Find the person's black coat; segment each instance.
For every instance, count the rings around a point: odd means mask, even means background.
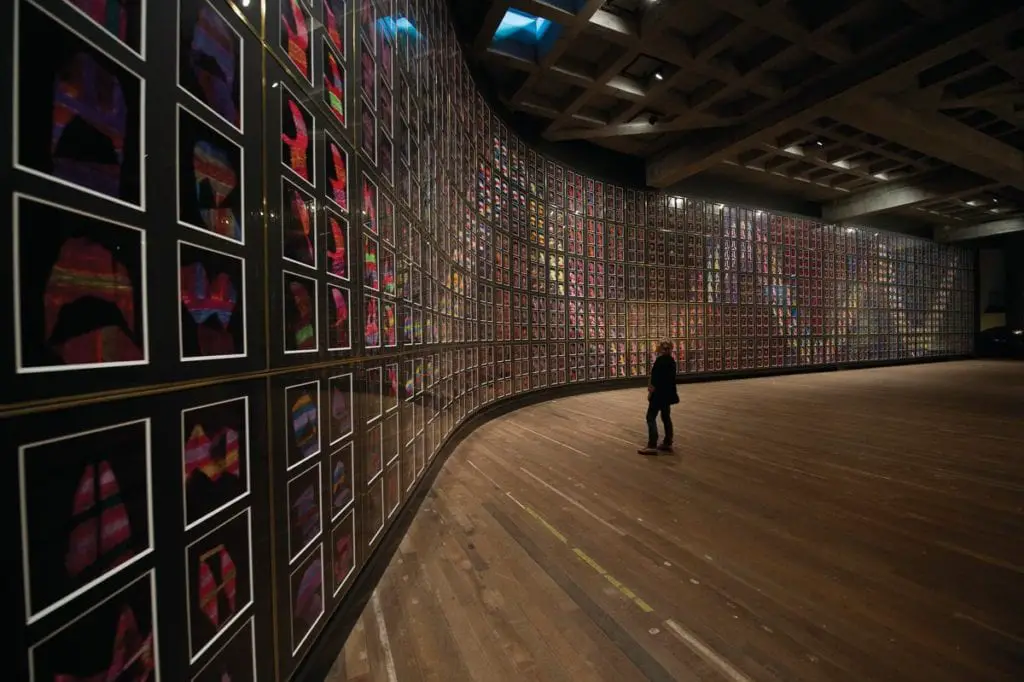
[[[652,367],[650,375],[650,386],[654,388],[649,397],[650,403],[655,406],[659,407],[676,404],[679,402],[676,384],[676,361],[669,355],[659,355]]]

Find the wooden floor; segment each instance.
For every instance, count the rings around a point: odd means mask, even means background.
[[[976,361],[680,386],[682,402],[674,410],[677,454],[648,459],[635,453],[644,438],[642,389],[587,395],[532,406],[492,421],[468,437],[450,458],[327,680],[332,682],[665,680],[754,681],[987,682],[1024,680],[1024,365]]]

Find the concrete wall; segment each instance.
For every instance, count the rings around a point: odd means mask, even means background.
[[[980,312],[980,331],[1006,324],[1006,302],[1005,298],[1007,281],[1004,250],[995,248],[982,248],[979,253],[979,273],[978,308]]]
[[[1005,300],[1007,325],[1019,329],[1024,328],[1024,233],[1016,233],[1009,236],[1006,243],[1006,247],[1003,251],[1005,272]]]

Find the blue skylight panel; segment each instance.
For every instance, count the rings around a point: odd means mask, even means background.
[[[553,22],[522,11],[509,8],[496,29],[493,39],[497,41],[511,40],[532,45],[538,43],[551,26]]]

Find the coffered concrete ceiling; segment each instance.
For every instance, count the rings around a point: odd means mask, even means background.
[[[1014,0],[453,0],[468,56],[485,72],[505,107],[543,122],[543,134],[549,141],[583,140],[645,159],[647,184],[666,189],[703,174],[751,182],[820,204],[824,219],[852,223],[882,214],[935,225],[943,239],[957,238],[955,231],[998,221],[1000,231],[1023,224],[1024,210],[1024,3]]]

